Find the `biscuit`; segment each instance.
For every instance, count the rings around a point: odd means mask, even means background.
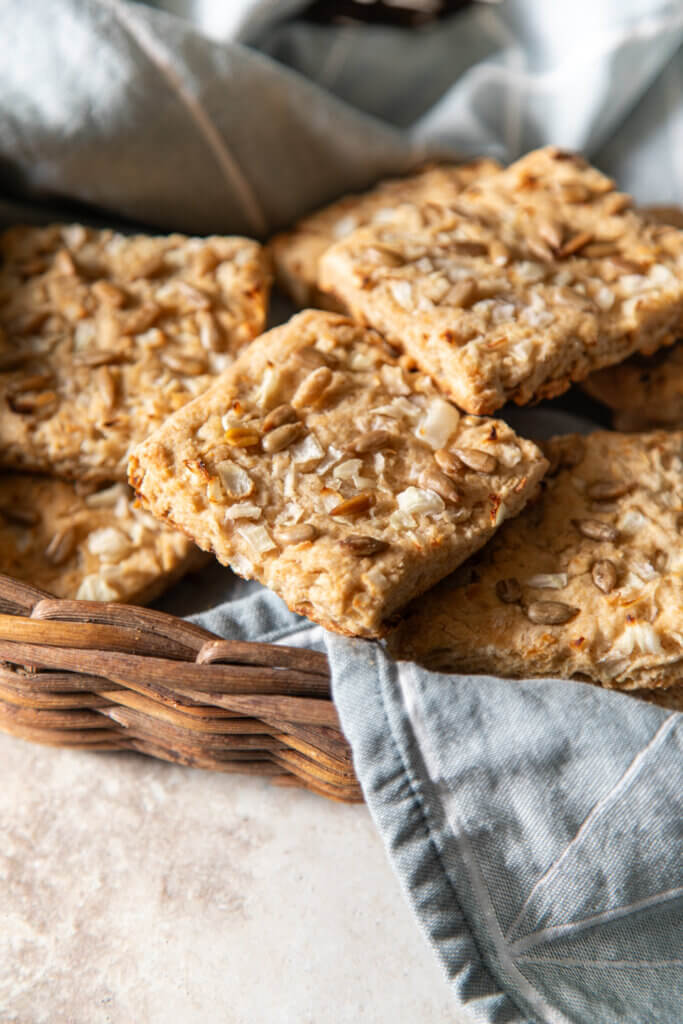
[[[628,209],[631,198],[615,191],[611,181],[578,157],[549,147],[529,154],[504,171],[481,179],[446,206],[422,202],[402,207],[394,221],[360,229],[326,251],[321,261],[321,287],[332,290],[362,322],[368,323],[407,353],[460,407],[472,413],[492,413],[510,399],[522,404],[559,394],[597,368],[620,362],[636,351],[652,352],[683,334],[683,232],[667,225],[657,224]]]
[[[490,537],[503,520],[521,510],[548,465],[537,447],[500,421],[461,416],[422,374],[406,372],[377,334],[339,315],[307,310],[254,342],[207,393],[178,412],[132,454],[130,479],[146,508],[181,529],[241,575],[261,581],[285,599],[290,608],[336,631],[366,637],[383,633],[395,611],[452,570]]]
[[[395,216],[397,208],[404,204],[422,201],[447,203],[477,178],[500,171],[500,165],[494,160],[481,159],[460,165],[442,165],[431,167],[409,177],[382,182],[370,191],[361,194],[346,196],[304,218],[291,230],[275,236],[267,245],[273,261],[277,283],[300,307],[312,306],[343,312],[344,303],[319,287],[319,266],[321,258],[328,248],[357,228],[375,223],[385,223]]]
[[[619,365],[607,368],[590,375],[582,384],[582,388],[592,397],[607,405],[613,412],[613,426],[620,431],[636,431],[659,427],[683,428],[683,341],[650,357],[634,356]]]
[[[12,228],[0,236],[0,464],[9,468],[31,470],[96,481],[125,480],[128,451],[184,403],[202,392],[245,344],[263,329],[269,279],[265,254],[258,244],[248,239],[124,236],[108,230],[98,231],[78,225],[55,225],[45,228]]]
[[[185,536],[162,525],[135,506],[134,496],[126,484],[119,483],[83,494],[72,484],[54,478],[9,473],[0,475],[0,572],[28,582],[61,598],[142,603],[150,601],[187,572],[200,567],[207,558]]]
[[[544,448],[552,464],[538,497],[475,558],[430,593],[408,614],[391,640],[391,653],[439,670],[491,674],[511,678],[552,677],[580,679],[623,690],[669,688],[683,683],[683,491],[683,432],[662,432],[632,435],[600,431],[586,437],[571,435],[548,442]]]

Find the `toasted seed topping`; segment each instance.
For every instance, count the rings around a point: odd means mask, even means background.
[[[610,593],[616,585],[617,579],[617,573],[614,564],[608,559],[596,561],[593,565],[591,572],[593,582],[597,588],[606,594]]]
[[[541,221],[538,226],[538,235],[553,249],[559,249],[562,245],[563,230],[561,225],[555,222],[549,220],[547,221]]]
[[[437,464],[442,471],[448,476],[457,478],[462,475],[463,464],[460,459],[451,452],[445,449],[440,449],[434,452],[434,457]]]
[[[498,580],[495,587],[497,596],[503,603],[510,604],[520,602],[522,595],[522,589],[517,579],[511,576],[510,578]]]
[[[390,431],[383,429],[377,429],[360,435],[349,447],[348,451],[358,454],[364,454],[374,452],[395,440],[395,436]]]
[[[108,410],[114,407],[116,396],[116,382],[111,372],[107,366],[100,366],[97,370],[96,378],[97,386],[100,396],[104,405]]]
[[[185,376],[197,376],[207,372],[207,364],[206,360],[193,356],[169,352],[162,355],[162,362],[173,372]]]
[[[366,492],[356,495],[342,502],[330,510],[329,514],[333,516],[358,516],[368,511],[375,504],[375,498],[373,494]]]
[[[48,415],[53,411],[57,401],[57,394],[53,391],[42,391],[40,392],[33,392],[23,393],[13,396],[8,396],[8,401],[13,411],[20,414],[29,413],[34,413]]]
[[[39,391],[49,386],[54,381],[54,376],[51,372],[44,374],[36,374],[22,378],[14,383],[11,389],[11,395],[14,396],[27,392]]]
[[[260,440],[260,435],[254,428],[237,426],[227,429],[224,436],[227,443],[234,447],[253,447],[259,444]]]
[[[606,480],[602,481],[597,481],[589,485],[586,490],[587,497],[595,501],[609,501],[623,496],[629,492],[633,486],[631,483],[613,480]]]
[[[279,542],[285,545],[296,544],[312,541],[318,536],[318,530],[312,524],[302,523],[279,529],[277,533],[277,538]]]
[[[286,424],[274,429],[265,435],[263,439],[262,446],[265,452],[274,453],[282,450],[301,437],[305,430],[304,425],[300,422]]]
[[[428,468],[423,471],[419,477],[419,487],[434,491],[445,501],[455,505],[460,503],[463,498],[448,476],[436,469]]]
[[[76,534],[73,527],[69,526],[57,532],[52,538],[45,551],[45,557],[54,565],[61,565],[71,556],[75,548],[76,542]]]
[[[541,601],[530,604],[526,610],[527,617],[532,622],[536,624],[551,625],[558,625],[566,623],[578,613],[579,609],[560,602],[552,601]]]
[[[371,536],[359,535],[351,535],[342,540],[341,544],[357,557],[368,557],[385,551],[390,545],[385,541]]]
[[[537,573],[527,578],[525,582],[527,586],[539,589],[564,589],[568,583],[568,573]]]
[[[121,363],[124,359],[121,353],[110,350],[101,349],[97,349],[92,351],[79,353],[73,357],[75,364],[95,368],[105,365],[109,365]]]
[[[33,509],[17,507],[0,507],[0,515],[5,521],[11,525],[26,527],[34,526],[38,524],[40,517],[38,513]]]
[[[492,455],[475,448],[455,448],[454,453],[466,467],[475,471],[489,474],[494,472],[497,467],[497,459]]]
[[[448,301],[450,305],[467,308],[475,302],[477,297],[477,288],[476,283],[471,277],[460,281],[451,288],[448,294]]]
[[[580,232],[568,240],[558,251],[556,255],[560,259],[565,258],[576,253],[586,245],[592,241],[593,235],[589,232]]]
[[[297,420],[297,413],[289,404],[282,404],[269,412],[263,420],[262,425],[264,432],[268,432],[286,424]]]
[[[332,381],[332,372],[328,366],[320,366],[309,374],[301,383],[293,396],[291,404],[296,408],[305,407],[316,403],[321,397],[323,393]]]
[[[589,519],[582,519],[580,520],[572,520],[573,524],[582,536],[592,540],[612,542],[616,541],[618,536],[618,532],[616,528],[609,524],[599,520]]]

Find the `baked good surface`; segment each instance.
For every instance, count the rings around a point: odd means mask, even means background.
[[[491,159],[481,159],[458,165],[442,165],[431,167],[409,177],[382,182],[368,192],[346,196],[304,218],[291,230],[275,236],[268,245],[272,257],[278,284],[301,307],[308,306],[343,311],[343,302],[319,287],[319,268],[321,257],[329,247],[361,226],[377,223],[385,223],[393,217],[400,205],[422,201],[447,203],[478,178],[500,170],[500,165]]]
[[[451,571],[490,537],[503,520],[521,510],[548,465],[537,447],[499,421],[463,416],[435,390],[428,377],[402,369],[391,349],[374,332],[336,314],[308,310],[256,340],[208,392],[179,411],[131,455],[130,480],[149,511],[181,529],[241,575],[262,581],[282,597],[292,609],[336,631],[363,636],[381,635],[396,610]]]
[[[582,384],[583,389],[590,395],[607,405],[613,412],[613,425],[617,430],[634,431],[660,426],[683,429],[683,342],[679,342],[672,347],[661,351],[650,357],[635,356],[616,366],[607,368],[590,375]]]
[[[66,477],[99,480],[125,479],[128,451],[185,402],[202,392],[245,344],[263,329],[269,280],[265,254],[257,243],[243,238],[206,238],[129,236],[72,225],[55,225],[45,228],[14,227],[0,237],[0,464],[8,468],[36,470]]]
[[[531,502],[516,520],[506,524],[484,551],[424,598],[391,639],[392,653],[443,671],[486,673],[517,678],[540,676],[584,679],[612,688],[631,690],[674,687],[683,681],[683,433],[659,431],[635,436],[601,431],[583,438],[575,434],[546,443],[545,450],[552,464],[537,501]]]
[[[62,598],[143,603],[152,600],[184,574],[203,565],[206,557],[182,534],[165,527],[135,505],[134,495],[126,484],[118,483],[83,494],[72,484],[53,478],[11,473],[0,474],[0,572],[21,579]]]
[[[649,353],[676,340],[683,328],[683,232],[669,225],[658,224],[629,209],[631,198],[615,190],[612,181],[577,156],[549,147],[529,154],[502,172],[478,180],[447,206],[424,202],[402,207],[392,222],[361,228],[326,251],[321,260],[321,284],[341,298],[356,317],[371,325],[404,350],[462,408],[473,413],[492,413],[510,399],[522,404],[559,394],[597,368],[619,362],[636,351]]]

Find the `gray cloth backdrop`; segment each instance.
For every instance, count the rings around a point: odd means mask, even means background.
[[[0,222],[43,221],[55,217],[201,233],[226,231],[262,236],[326,200],[412,166],[427,154],[487,154],[508,160],[546,141],[583,150],[643,203],[683,203],[683,4],[678,0],[510,0],[475,4],[449,20],[409,32],[381,27],[311,25],[301,19],[302,0],[168,0],[147,6],[116,0],[0,0]],[[579,1024],[677,1024],[683,1017],[683,872],[681,866],[681,717],[584,684],[545,679],[516,683],[485,677],[442,676],[388,660],[380,645],[332,636],[289,613],[279,599],[216,568],[176,589],[166,606],[187,613],[226,636],[304,644],[326,649],[332,664],[334,693],[366,798],[401,884],[452,985],[453,993],[481,1023],[535,1021]],[[556,412],[517,412],[514,425],[530,436],[589,426],[566,404]]]

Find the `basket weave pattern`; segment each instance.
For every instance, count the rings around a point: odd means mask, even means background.
[[[363,799],[330,692],[329,666],[324,653],[264,643],[224,641],[203,628],[159,611],[127,605],[57,599],[45,592],[0,575],[0,729],[32,742],[97,751],[134,751],[173,762],[213,770],[265,775],[278,785],[302,786],[327,797],[352,803]]]

